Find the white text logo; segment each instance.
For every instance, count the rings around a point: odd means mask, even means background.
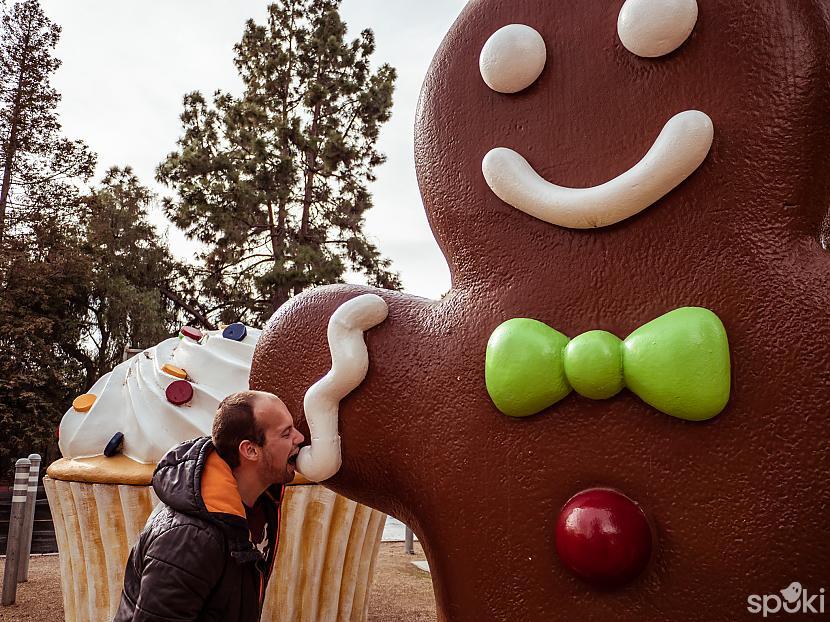
[[[779,591],[781,595],[775,594],[760,595],[754,594],[747,596],[747,608],[750,613],[762,613],[763,617],[781,612],[786,613],[824,613],[825,609],[824,593],[825,589],[821,587],[817,594],[811,594],[798,582],[792,582],[789,586]]]

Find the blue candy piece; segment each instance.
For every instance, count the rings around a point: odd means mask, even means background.
[[[241,323],[234,323],[225,327],[222,334],[224,338],[240,342],[240,341],[244,340],[247,335],[247,329],[245,325]]]
[[[120,452],[123,442],[124,436],[122,432],[117,432],[111,439],[108,443],[106,447],[103,452],[106,457],[111,457],[115,455]]]

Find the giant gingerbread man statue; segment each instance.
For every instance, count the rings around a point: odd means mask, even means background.
[[[830,258],[821,236],[830,200],[830,7],[828,0],[630,0],[626,1],[470,0],[438,51],[424,84],[416,126],[416,165],[425,208],[452,275],[452,290],[440,301],[348,285],[309,290],[277,311],[256,348],[250,386],[279,393],[304,427],[303,393],[331,367],[326,321],[344,302],[371,291],[388,304],[388,318],[364,334],[370,366],[364,382],[339,404],[342,468],[326,482],[331,489],[395,516],[414,528],[430,564],[440,620],[463,622],[491,620],[636,621],[753,619],[774,610],[818,611],[830,582],[830,436]]]

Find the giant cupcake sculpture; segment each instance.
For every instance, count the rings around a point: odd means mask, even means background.
[[[64,458],[52,464],[44,481],[54,520],[59,549],[65,618],[68,622],[111,620],[118,605],[128,553],[158,499],[149,485],[155,464],[169,448],[182,441],[209,433],[218,403],[229,394],[248,388],[249,365],[261,331],[234,323],[220,331],[202,332],[186,326],[182,333],[132,357],[98,380],[86,395],[79,396],[61,421],[59,445]],[[299,476],[284,492],[280,541],[274,573],[280,580],[271,581],[264,605],[263,620],[312,620],[365,619],[373,570],[385,518],[384,514],[349,500]],[[339,385],[345,394],[360,382],[369,360],[357,361],[357,375],[349,386]],[[352,332],[351,352],[359,358],[363,332]],[[324,399],[332,394],[322,390]]]
[[[409,523],[425,546],[441,621],[735,620],[766,615],[763,600],[810,613],[827,583],[830,560],[830,491],[827,422],[830,403],[830,256],[820,243],[820,228],[830,203],[830,10],[824,1],[638,0],[599,2],[470,0],[438,50],[424,84],[416,124],[416,166],[427,216],[451,270],[453,287],[440,302],[357,286],[320,287],[295,298],[276,313],[256,347],[250,387],[279,392],[300,424],[314,428],[315,414],[302,410],[305,391],[328,369],[327,319],[344,302],[371,291],[388,302],[388,320],[365,335],[371,363],[365,382],[339,405],[343,465],[327,486]]]

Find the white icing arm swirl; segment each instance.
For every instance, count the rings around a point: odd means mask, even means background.
[[[304,409],[310,432],[311,445],[301,448],[297,460],[297,470],[309,480],[318,482],[330,478],[339,470],[342,461],[338,425],[339,402],[362,382],[368,370],[369,362],[367,349],[363,337],[363,332],[379,324],[387,317],[388,309],[386,302],[376,294],[365,294],[349,300],[336,309],[329,321],[327,335],[332,358],[332,366],[329,372],[309,389],[304,398]]]

